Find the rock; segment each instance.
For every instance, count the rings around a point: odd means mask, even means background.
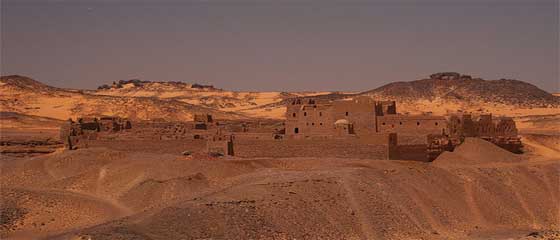
[[[450,80],[456,80],[460,78],[461,76],[462,75],[456,72],[439,72],[441,73],[437,73],[430,75],[431,80],[432,79]]]

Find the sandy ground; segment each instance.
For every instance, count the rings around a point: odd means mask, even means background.
[[[526,135],[526,154],[515,155],[480,140],[470,140],[455,152],[443,155],[432,163],[408,161],[368,160],[321,158],[242,159],[236,158],[201,160],[161,151],[156,153],[139,153],[116,149],[111,146],[57,152],[36,157],[4,158],[0,161],[0,179],[2,224],[0,229],[1,239],[78,239],[204,239],[521,239],[532,233],[555,235],[546,231],[560,229],[560,160],[557,153],[557,137],[538,135]],[[166,149],[166,141],[160,141],[160,149]]]

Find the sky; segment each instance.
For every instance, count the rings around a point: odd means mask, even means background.
[[[53,86],[90,89],[121,79],[137,79],[160,81],[180,81],[212,84],[222,89],[257,91],[365,91],[396,81],[409,81],[424,78],[435,72],[453,71],[487,79],[517,79],[529,82],[549,92],[560,92],[559,79],[559,0],[332,0],[182,0],[1,0],[1,46],[0,75],[24,75]]]

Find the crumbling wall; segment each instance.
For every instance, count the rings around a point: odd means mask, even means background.
[[[511,118],[507,117],[501,117],[503,118],[498,119],[496,125],[495,134],[499,136],[510,137],[516,137],[518,134],[518,130],[516,127],[515,121]]]
[[[212,133],[207,130],[194,129],[194,123],[190,122],[177,122],[155,121],[141,121],[137,122],[134,122],[134,127],[127,131],[118,135],[118,138],[125,139],[143,139],[162,140],[183,139],[187,140],[192,139],[206,139]]]
[[[230,135],[230,136],[221,135],[219,136],[214,136],[211,138],[207,140],[206,148],[205,152],[212,154],[219,154],[225,156],[225,155],[234,156],[234,137]]]
[[[379,101],[375,103],[375,110],[376,116],[381,116],[397,114],[396,106],[396,102],[394,101]]]

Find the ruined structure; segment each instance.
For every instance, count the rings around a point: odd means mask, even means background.
[[[310,138],[351,137],[355,136],[364,138],[382,134],[395,133],[413,136],[424,136],[428,134],[440,134],[445,131],[446,119],[442,116],[420,115],[406,115],[398,114],[395,101],[375,101],[367,97],[361,97],[350,100],[339,100],[335,101],[319,100],[308,98],[299,98],[291,100],[287,106],[285,127],[286,127],[285,133],[287,138],[295,139]]]
[[[465,137],[476,137],[484,139],[512,152],[517,153],[521,151],[521,146],[514,120],[506,117],[494,118],[490,114],[473,117],[469,114],[445,116],[421,115],[405,115],[397,113],[397,107],[395,101],[376,101],[367,97],[359,97],[354,99],[329,101],[310,98],[296,98],[291,100],[287,106],[285,126],[285,136],[289,139],[339,139],[339,140],[356,138],[368,143],[378,143],[380,138],[387,147],[387,155],[389,159],[423,159],[432,160],[444,151],[451,151],[462,142]],[[433,77],[441,77],[460,78],[456,74],[444,74]]]
[[[117,117],[100,117],[98,121],[97,121],[99,125],[100,129],[100,131],[109,132],[118,132],[125,129],[129,129],[133,128],[131,123],[128,119]]]
[[[117,117],[81,118],[75,122],[70,120],[61,127],[61,137],[69,150],[95,144],[105,146],[112,141],[145,141],[149,145],[158,145],[152,141],[176,141],[177,152],[204,152],[214,156],[265,157],[313,157],[326,156],[342,158],[393,159],[427,161],[432,160],[444,151],[451,151],[467,137],[476,137],[484,139],[513,152],[520,152],[521,146],[515,123],[511,118],[494,118],[490,115],[472,116],[468,114],[445,116],[399,114],[395,101],[376,101],[367,97],[360,97],[353,99],[332,101],[312,98],[295,98],[288,102],[285,121],[258,119],[234,120],[215,120],[210,114],[196,114],[191,122],[173,122],[162,120],[140,121],[132,123],[129,120]]]
[[[206,152],[212,156],[234,156],[234,147],[233,143],[234,141],[234,136],[231,134],[224,134],[222,130],[223,129],[219,129],[215,132],[217,133],[207,140]]]
[[[485,114],[473,117],[471,114],[462,114],[460,115],[452,115],[448,118],[447,125],[448,130],[440,135],[428,135],[428,145],[427,150],[428,158],[434,160],[442,151],[453,151],[454,147],[462,143],[466,137],[475,137],[484,139],[497,145],[513,153],[520,153],[522,150],[522,144],[514,120],[509,117],[501,117],[495,118],[490,114]]]
[[[210,124],[214,122],[213,121],[212,115],[206,114],[195,114],[193,118],[194,118],[194,127],[195,129],[206,130],[208,129]]]
[[[117,117],[105,117],[97,118],[87,117],[77,118],[77,122],[70,119],[61,126],[60,133],[60,138],[64,143],[66,149],[72,150],[83,147],[87,147],[89,140],[94,140],[98,139],[100,135],[122,131],[133,128],[131,122],[126,119]]]

